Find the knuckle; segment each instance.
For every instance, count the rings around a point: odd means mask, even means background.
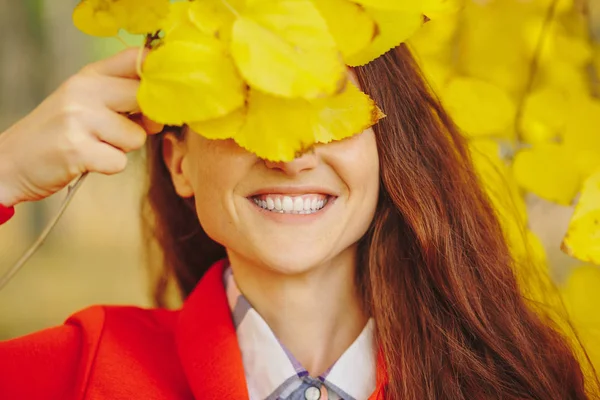
[[[63,84],[61,88],[63,93],[68,97],[73,96],[77,94],[82,91],[86,83],[86,80],[82,74],[76,74],[67,79]]]
[[[86,146],[81,135],[75,135],[69,133],[65,135],[65,139],[63,146],[63,152],[69,174],[75,176],[82,172],[81,164],[82,165],[86,157],[86,152],[85,150]]]
[[[88,75],[79,73],[72,76],[65,81],[61,86],[61,91],[62,97],[65,101],[82,100],[91,92],[92,92],[92,88],[95,78]]]
[[[62,121],[62,125],[64,128],[62,132],[62,140],[59,141],[62,152],[69,166],[72,166],[73,170],[70,172],[79,173],[79,168],[78,166],[84,156],[87,136],[84,125],[79,114],[83,112],[78,107],[70,107],[63,110]]]

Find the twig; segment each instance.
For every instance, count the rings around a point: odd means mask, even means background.
[[[131,46],[119,35],[115,35],[114,38],[116,39],[127,48]]]
[[[21,257],[5,274],[0,277],[0,290],[2,290],[11,279],[21,270],[24,265],[31,257],[43,244],[46,238],[56,225],[63,214],[75,194],[89,173],[86,172],[78,178],[74,184],[68,188],[68,192],[66,198],[62,203],[58,212],[48,224],[37,240],[33,243]]]
[[[552,0],[545,17],[540,35],[538,38],[530,64],[529,68],[529,72],[525,88],[519,100],[517,107],[517,112],[515,116],[515,125],[514,127],[518,141],[522,143],[523,139],[520,126],[523,115],[525,102],[533,87],[534,80],[539,68],[540,58],[548,32],[555,15],[558,2],[558,0]]]

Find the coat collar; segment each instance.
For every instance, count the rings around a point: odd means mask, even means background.
[[[246,383],[242,358],[222,278],[228,260],[220,260],[209,269],[186,301],[180,313],[175,333],[178,353],[189,384],[196,399],[230,398],[237,399],[248,399],[248,389]],[[377,389],[369,400],[382,399],[385,376],[381,354],[379,354],[377,373]]]

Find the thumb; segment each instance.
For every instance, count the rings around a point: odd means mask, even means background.
[[[140,63],[142,64],[150,50],[146,48],[136,47],[130,47],[114,55],[99,61],[90,64],[83,68],[82,72],[92,73],[102,75],[116,77],[135,79],[139,78],[137,68],[138,57],[141,57]]]

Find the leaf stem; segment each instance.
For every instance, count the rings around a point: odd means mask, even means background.
[[[21,257],[4,275],[0,276],[0,290],[2,290],[11,279],[21,270],[24,265],[31,257],[42,245],[49,234],[57,224],[75,194],[89,173],[86,172],[78,178],[74,184],[68,188],[68,192],[57,213],[45,228],[38,238],[27,250]]]
[[[139,77],[141,78],[142,76],[142,57],[146,48],[145,45],[141,45],[138,52],[136,62],[136,71]]]
[[[121,34],[118,34],[113,37],[116,39],[121,43],[127,48],[132,47],[119,35]]]

